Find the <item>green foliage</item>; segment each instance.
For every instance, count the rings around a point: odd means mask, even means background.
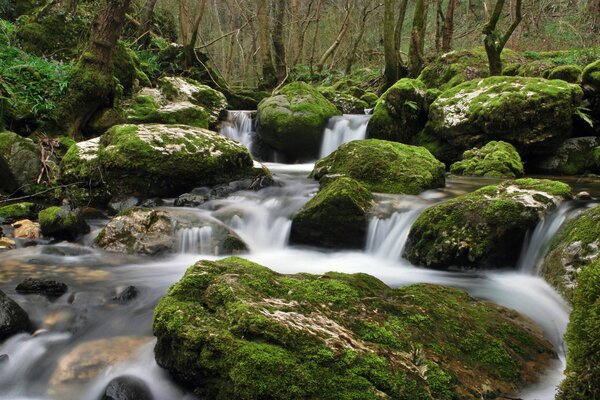
[[[557,65],[577,65],[583,67],[600,58],[600,49],[596,47],[592,48],[582,49],[574,49],[558,51],[524,51],[523,56],[528,59],[534,61],[544,61],[556,64]]]

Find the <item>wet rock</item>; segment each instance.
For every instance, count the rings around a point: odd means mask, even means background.
[[[537,328],[514,311],[472,298],[464,292],[435,285],[422,284],[393,289],[367,274],[283,275],[243,259],[233,257],[217,261],[201,261],[189,268],[182,280],[174,285],[156,307],[153,330],[156,337],[155,356],[158,364],[169,371],[173,377],[202,398],[237,399],[312,399],[321,398],[336,399],[417,399],[450,398],[469,400],[507,396],[517,391],[520,386],[536,379],[554,355],[551,345]]]
[[[21,220],[11,224],[14,229],[13,235],[15,238],[36,239],[41,238],[42,234],[41,229],[39,224],[35,223],[31,220],[25,219],[26,220]]]
[[[247,190],[259,190],[273,185],[274,181],[269,176],[265,176],[252,179],[239,180],[231,182],[227,184],[218,185],[213,187],[202,187],[193,189],[190,193],[186,193],[180,196],[175,200],[174,205],[178,207],[196,207],[210,200],[214,200],[224,198],[235,192]]]
[[[141,205],[141,201],[139,198],[131,196],[126,196],[120,195],[122,196],[117,196],[110,200],[108,207],[109,211],[116,214],[124,211],[131,208]]]
[[[140,348],[152,339],[147,337],[122,336],[118,337],[94,340],[81,343],[60,359],[50,380],[49,393],[58,398],[70,397],[68,395],[76,392],[110,367],[131,359]]]
[[[7,296],[4,292],[0,291],[0,341],[1,341],[17,333],[29,331],[31,328],[31,323],[27,314],[18,304]]]
[[[342,145],[333,153],[317,162],[311,175],[322,183],[327,179],[333,179],[339,176],[345,176],[357,180],[372,192],[391,193],[416,194],[428,189],[444,186],[445,178],[445,165],[439,161],[425,148],[377,139],[370,139],[366,140],[354,141]]]
[[[152,400],[153,398],[152,394],[146,383],[140,378],[134,376],[125,375],[116,378],[110,381],[107,386],[101,400]]]
[[[74,240],[82,235],[90,232],[90,228],[78,210],[73,210],[67,207],[50,207],[39,212],[38,216],[42,232],[46,236],[50,236],[57,239]]]
[[[127,211],[123,214],[119,215],[112,219],[100,233],[96,239],[97,246],[107,251],[130,254],[139,254],[154,255],[170,251],[174,248],[175,242],[173,237],[174,225],[171,216],[166,212],[149,209],[139,208],[135,208]]]
[[[64,257],[75,257],[79,256],[88,255],[92,253],[92,251],[84,247],[66,246],[44,246],[41,250],[41,254]]]
[[[240,254],[248,251],[248,246],[237,234],[226,225],[220,221],[207,215],[189,214],[184,212],[178,213],[173,211],[173,216],[177,221],[176,226],[177,248],[182,252],[220,255],[233,254]]]
[[[531,167],[535,170],[545,174],[572,175],[584,174],[586,172],[596,172],[600,171],[600,165],[597,165],[595,157],[595,148],[600,145],[600,138],[596,137],[578,137],[568,139],[560,145],[554,154],[541,160]]]
[[[41,164],[39,151],[35,143],[30,139],[24,138],[12,132],[5,131],[0,133],[0,191],[8,193],[12,193],[18,190],[27,193],[31,193],[35,191],[37,177],[41,168]]]
[[[573,197],[577,200],[591,200],[592,198],[591,194],[589,192],[583,191],[578,193]]]
[[[290,238],[290,243],[329,248],[349,248],[362,249],[365,245],[369,211],[374,204],[371,193],[360,183],[350,178],[338,178],[327,185],[314,197],[293,217]]]
[[[134,299],[138,296],[138,289],[134,286],[128,286],[118,292],[117,296],[112,299],[115,301],[121,303],[125,303],[130,301]]]
[[[468,194],[457,197],[434,206],[424,211],[411,227],[405,249],[405,257],[416,265],[434,269],[473,268],[483,269],[488,268],[514,267],[519,257],[526,234],[534,229],[542,218],[550,213],[563,201],[571,198],[571,188],[564,183],[548,180],[520,179],[512,181],[507,181],[499,185],[490,185]]]
[[[28,278],[18,284],[15,290],[21,294],[38,294],[43,295],[51,299],[54,299],[60,297],[68,291],[68,287],[66,284],[54,280],[44,279]]]
[[[15,241],[5,237],[0,237],[0,249],[5,249],[3,250],[12,249],[15,247]]]

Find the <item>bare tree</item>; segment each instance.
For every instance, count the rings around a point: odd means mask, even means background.
[[[275,0],[275,8],[272,38],[275,62],[275,69],[278,82],[282,82],[287,77],[286,52],[284,41],[284,23],[286,7],[286,0]]]
[[[429,5],[428,0],[416,0],[413,17],[413,24],[412,28],[408,59],[408,68],[411,76],[417,76],[420,72],[424,63],[424,56],[425,36],[427,24],[428,6]]]
[[[384,58],[385,62],[383,90],[394,84],[399,79],[400,71],[400,62],[397,50],[396,33],[397,35],[396,27],[395,8],[396,0],[384,0]]]
[[[153,18],[153,14],[157,1],[158,0],[147,0],[144,5],[141,16],[140,20],[140,24],[138,27],[138,35],[141,39],[140,40],[140,44],[145,45],[149,42],[151,29]]]
[[[454,16],[456,7],[458,0],[448,0],[448,2],[444,21],[442,31],[442,52],[449,52],[452,47],[452,41],[454,33]]]
[[[271,49],[270,37],[269,20],[267,6],[267,0],[257,0],[257,15],[259,35],[260,51],[260,56],[262,68],[262,79],[261,86],[267,88],[271,88],[275,86],[277,82],[275,69],[273,63]]]
[[[344,38],[348,30],[352,7],[350,0],[346,0],[344,8],[345,14],[342,26],[335,40],[331,45],[325,52],[320,59],[317,65],[317,72],[320,73],[328,59],[333,56],[337,49]]]
[[[345,70],[345,74],[350,74],[358,51],[366,29],[366,24],[370,14],[382,5],[379,3],[375,3],[367,2],[363,7],[361,12],[361,16],[359,24],[358,31],[352,45],[349,53],[347,59]]]
[[[507,42],[515,30],[522,20],[522,0],[516,0],[515,11],[515,17],[512,23],[508,29],[504,34],[498,31],[497,26],[504,8],[505,0],[497,0],[494,10],[483,29],[485,49],[488,57],[489,62],[490,76],[501,75],[503,66],[502,65],[501,54]]]

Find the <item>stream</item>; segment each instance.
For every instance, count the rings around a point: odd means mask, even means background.
[[[0,363],[0,399],[97,399],[112,378],[122,375],[133,375],[145,380],[155,399],[190,399],[194,398],[171,381],[167,373],[156,365],[153,355],[152,319],[154,306],[172,284],[179,280],[186,269],[198,260],[218,258],[209,246],[211,231],[200,227],[178,232],[179,252],[163,258],[154,258],[106,253],[91,246],[94,236],[107,221],[89,221],[96,230],[77,244],[66,243],[28,247],[0,253],[0,288],[24,308],[38,329],[37,333],[15,335],[0,345],[0,354],[8,354],[9,360]],[[459,272],[443,272],[417,268],[401,257],[410,227],[422,211],[437,203],[497,181],[483,178],[451,178],[445,188],[427,191],[417,196],[399,195],[376,195],[377,206],[368,228],[367,242],[363,251],[331,251],[288,246],[291,218],[318,190],[318,183],[307,178],[314,164],[295,164],[266,163],[279,185],[260,190],[236,192],[223,199],[208,201],[198,208],[170,208],[184,217],[198,214],[217,219],[231,228],[249,245],[250,253],[244,257],[283,273],[364,272],[375,276],[394,287],[423,282],[445,285],[465,290],[474,296],[517,310],[537,323],[555,347],[560,357],[537,385],[525,388],[519,396],[524,399],[552,399],[563,374],[566,350],[563,337],[568,321],[570,307],[536,272],[545,250],[562,223],[590,204],[568,201],[538,225],[524,245],[518,266],[509,271]],[[122,340],[111,365],[90,381],[84,375],[61,370],[61,359],[83,343],[92,341],[92,355],[115,350],[111,337]],[[70,291],[53,302],[39,295],[18,295],[14,286],[27,277],[42,277],[67,283]],[[363,138],[368,116],[356,116],[348,118],[341,117],[329,127],[330,135],[341,132],[345,139],[327,137],[322,153],[330,152],[345,141]],[[230,112],[231,123],[226,134],[253,147],[253,125],[250,112],[240,116]],[[112,300],[122,288],[132,285],[138,289],[138,296],[130,302],[120,303]],[[576,191],[586,190],[596,197],[600,192],[584,182],[568,181]],[[91,361],[83,369],[95,367]]]

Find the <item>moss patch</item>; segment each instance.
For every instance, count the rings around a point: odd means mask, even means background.
[[[7,221],[11,221],[23,219],[33,219],[36,214],[36,207],[35,203],[25,202],[7,205],[0,208],[0,219]]]
[[[524,172],[523,164],[519,155],[515,148],[510,143],[492,141],[480,149],[474,148],[463,153],[463,160],[455,163],[451,165],[450,170],[451,174],[477,176],[513,178],[523,176]]]

